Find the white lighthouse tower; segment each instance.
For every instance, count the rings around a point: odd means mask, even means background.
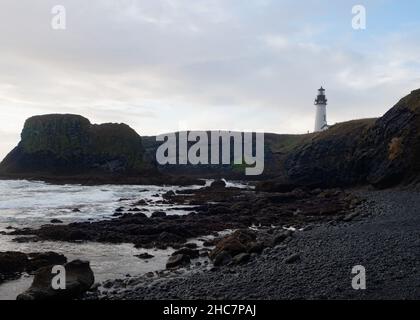
[[[315,98],[316,113],[315,128],[315,132],[319,132],[328,129],[327,119],[326,112],[327,100],[325,94],[325,90],[322,86],[318,91],[318,94],[316,100]]]

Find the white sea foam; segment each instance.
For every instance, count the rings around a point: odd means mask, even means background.
[[[18,181],[0,181],[0,227],[6,224],[14,226],[36,226],[47,223],[54,218],[67,222],[89,220],[98,220],[111,217],[117,208],[135,200],[145,199],[153,202],[148,208],[151,212],[155,209],[163,210],[168,209],[168,214],[186,214],[184,212],[152,204],[161,199],[161,195],[166,192],[175,188],[171,187],[143,186],[108,185],[98,186],[63,185],[53,185],[40,182]],[[118,202],[122,198],[130,200]],[[153,197],[156,193],[160,197]]]
[[[59,219],[66,223],[80,221],[110,219],[118,207],[128,207],[135,202],[144,199],[150,202],[144,208],[148,210],[146,214],[150,215],[155,211],[164,211],[169,215],[173,214],[184,215],[193,210],[180,210],[176,207],[159,203],[163,194],[171,190],[201,188],[201,186],[185,187],[176,187],[111,185],[93,186],[69,185],[53,185],[42,182],[6,180],[0,180],[0,231],[4,231],[9,226],[21,228],[26,227],[38,227],[43,224],[50,223],[51,219]],[[63,254],[70,260],[77,259],[89,260],[97,281],[123,277],[127,274],[135,275],[157,270],[163,269],[167,259],[172,250],[145,250],[137,249],[131,244],[104,244],[88,242],[82,243],[75,243],[43,241],[32,243],[15,243],[12,236],[0,235],[0,251],[42,252],[53,251]],[[0,285],[0,299],[12,299],[29,286],[31,278],[23,277],[17,280]],[[134,257],[141,252],[149,252],[155,257],[147,262]],[[227,187],[247,187],[241,183],[227,182]],[[206,180],[207,187],[213,180]]]

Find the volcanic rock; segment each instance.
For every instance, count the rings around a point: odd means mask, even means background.
[[[73,299],[78,297],[83,293],[89,290],[94,283],[94,275],[88,262],[77,260],[71,262],[64,265],[65,269],[65,274],[66,284],[65,289],[54,289],[52,286],[52,281],[55,275],[52,272],[52,266],[42,268],[37,271],[31,287],[23,293],[18,296],[16,300],[42,300]]]
[[[168,260],[166,264],[166,268],[169,269],[177,268],[178,267],[185,266],[190,264],[190,258],[188,255],[182,254],[178,254],[176,255],[172,255]]]
[[[226,182],[223,180],[216,180],[211,183],[210,188],[216,189],[225,188],[226,186]]]

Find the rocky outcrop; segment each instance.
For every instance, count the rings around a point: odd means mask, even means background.
[[[28,272],[32,272],[37,270],[43,267],[54,265],[61,265],[66,263],[67,259],[64,255],[53,252],[44,252],[40,253],[32,253],[28,254],[29,261],[27,268],[26,268]]]
[[[295,183],[316,186],[348,186],[362,184],[371,184],[379,188],[389,187],[402,183],[417,182],[420,171],[420,141],[418,132],[420,128],[420,90],[416,90],[401,100],[381,118],[375,119],[358,120],[335,125],[328,130],[317,135],[310,142],[300,146],[288,155],[285,165],[289,181]]]
[[[293,235],[292,231],[281,228],[274,228],[271,226],[267,228],[261,228],[256,231],[245,229],[238,230],[218,240],[214,249],[209,253],[209,257],[215,266],[222,266],[228,264],[234,264],[238,265],[246,263],[251,259],[252,255],[260,254],[267,248],[271,248],[285,243]]]
[[[420,90],[416,90],[401,100],[381,118],[356,120],[337,124],[325,132],[302,135],[287,135],[265,134],[265,168],[262,176],[250,178],[257,180],[274,179],[270,184],[260,185],[260,192],[269,189],[279,192],[289,192],[298,186],[325,187],[348,186],[371,184],[380,188],[388,187],[403,183],[417,182],[420,169],[420,140],[417,133],[420,128]],[[179,172],[186,174],[214,177],[236,178],[245,179],[249,178],[240,173],[235,166],[197,166],[193,167],[187,166],[176,166],[158,167],[161,171],[173,174]],[[146,154],[153,154],[158,145],[148,136],[145,144]]]
[[[201,237],[225,230],[246,229],[253,226],[293,226],[297,228],[316,222],[327,221],[333,221],[339,218],[343,218],[352,211],[360,200],[350,194],[337,190],[316,190],[308,191],[297,189],[289,193],[257,193],[250,190],[227,187],[220,190],[208,187],[199,189],[181,190],[167,197],[167,205],[179,206],[191,212],[184,215],[168,215],[157,218],[148,217],[143,213],[126,213],[111,220],[80,222],[72,223],[67,225],[59,224],[44,225],[37,229],[16,229],[8,234],[18,236],[32,236],[32,238],[24,237],[28,241],[44,240],[63,241],[90,241],[112,243],[132,243],[139,248],[164,248],[173,247],[180,250],[176,254],[183,254],[193,259],[197,257],[197,253],[192,245],[188,243],[189,239]],[[257,253],[271,243],[260,245],[248,231],[242,231],[234,234],[233,239],[229,239],[217,244],[217,251],[228,251],[232,256],[244,252]],[[277,244],[284,239],[279,236]],[[139,200],[133,199],[133,204]]]
[[[94,275],[90,267],[89,262],[79,260],[75,260],[64,265],[65,271],[65,288],[61,289],[54,289],[52,283],[56,274],[52,273],[52,266],[45,267],[40,269],[36,272],[35,277],[31,286],[28,290],[18,296],[16,300],[42,300],[73,299],[78,297],[91,288],[94,283]]]
[[[255,243],[256,239],[256,234],[252,231],[244,229],[246,230],[238,230],[226,237],[220,240],[216,245],[215,249],[209,253],[209,257],[214,260],[220,254],[224,252],[229,254],[233,257],[236,255],[243,253],[248,252],[249,248]]]
[[[0,174],[5,175],[19,174],[24,175],[39,174],[66,175],[102,173],[118,174],[137,173],[144,171],[147,167],[143,157],[144,151],[141,138],[135,131],[125,124],[112,124],[92,125],[87,118],[78,115],[60,114],[51,114],[53,115],[36,116],[28,119],[25,123],[21,136],[20,144],[4,159],[0,166]]]
[[[179,267],[185,266],[189,264],[190,262],[190,257],[184,254],[175,254],[177,255],[172,255],[168,260],[166,264],[166,268],[169,269],[173,269]]]
[[[415,90],[409,95],[400,100],[396,105],[382,117],[376,121],[375,125],[370,128],[362,145],[357,151],[355,155],[355,161],[359,160],[364,163],[368,169],[367,174],[367,181],[377,187],[383,188],[393,186],[400,183],[408,183],[417,181],[420,170],[420,141],[419,137],[420,127],[420,90]]]
[[[40,268],[47,266],[59,264],[63,264],[67,262],[66,256],[52,252],[34,253],[29,253],[29,254],[18,252],[12,252],[0,252],[0,282],[18,277],[24,272],[32,273]]]
[[[138,257],[140,259],[146,260],[154,258],[154,256],[146,252],[138,255],[135,255],[135,257]]]
[[[245,259],[241,266],[230,266],[210,269],[205,265],[191,272],[155,275],[146,279],[144,276],[113,281],[101,293],[89,299],[116,300],[171,300],[175,299],[188,300],[250,300],[257,299],[274,300],[324,300],[328,299],[357,300],[419,300],[420,296],[419,286],[420,272],[418,254],[420,250],[420,244],[418,235],[420,198],[417,192],[405,190],[369,191],[365,188],[357,193],[368,199],[358,210],[361,218],[351,223],[326,224],[314,225],[294,233],[289,242],[283,243],[277,247],[265,249],[261,256],[250,255],[250,263],[246,263],[246,254],[236,257],[240,260]],[[354,290],[351,285],[351,266],[364,260],[369,266],[370,273],[368,290]],[[257,231],[259,239],[261,229]],[[263,231],[270,232],[272,228]]]
[[[225,265],[231,262],[237,264],[241,264],[247,262],[250,258],[250,254],[257,245],[257,237],[256,233],[252,231],[247,229],[238,230],[227,236],[218,241],[215,248],[209,253],[209,256],[215,266]]]
[[[288,179],[291,183],[299,185],[306,185],[327,187],[365,183],[365,169],[363,163],[354,161],[354,156],[368,130],[374,123],[376,119],[366,119],[347,122],[338,124],[325,131],[318,134],[309,142],[299,147],[288,155],[285,161],[285,170],[287,171]]]
[[[9,177],[36,178],[53,182],[60,182],[59,175],[67,175],[65,183],[80,182],[80,178],[71,179],[71,175],[84,175],[88,183],[92,183],[167,184],[187,184],[196,183],[192,177],[264,180],[272,179],[271,184],[260,185],[259,191],[289,192],[299,186],[322,187],[349,186],[369,184],[379,187],[387,187],[402,183],[417,181],[420,171],[420,141],[418,134],[420,127],[420,90],[416,90],[401,100],[381,118],[357,120],[336,124],[325,132],[302,135],[287,135],[265,134],[264,157],[264,173],[260,176],[244,176],[245,165],[170,165],[162,166],[155,162],[156,152],[161,142],[157,142],[155,137],[141,137],[127,125],[121,124],[92,125],[86,118],[74,115],[51,115],[34,117],[27,120],[22,133],[22,141],[4,160],[0,165],[0,177]],[[231,161],[233,158],[233,144],[231,144]],[[223,183],[217,182],[221,188]],[[111,179],[106,174],[113,175]]]
[[[214,189],[222,189],[226,187],[226,182],[223,180],[216,180],[211,183],[210,187]]]
[[[230,144],[230,152],[231,164],[183,165],[161,165],[155,163],[159,171],[164,174],[175,175],[180,175],[203,178],[220,179],[222,178],[236,180],[261,180],[269,178],[280,177],[285,178],[285,171],[283,165],[284,159],[287,154],[297,146],[311,139],[312,134],[304,135],[294,135],[266,133],[264,137],[264,172],[259,176],[249,176],[245,175],[246,164],[233,164],[234,154],[234,143]],[[155,162],[157,148],[160,146],[161,142],[157,142],[155,136],[147,136],[143,138],[143,143],[145,150],[145,158],[150,162]],[[210,143],[208,146],[209,156],[211,160],[212,146]],[[214,131],[201,132],[209,135],[216,133]],[[190,147],[194,142],[189,142]],[[178,131],[175,136],[179,137]],[[227,134],[228,132],[220,131]]]
[[[14,277],[25,271],[26,267],[28,264],[28,258],[26,254],[18,252],[2,252],[0,255],[0,283],[6,280]]]

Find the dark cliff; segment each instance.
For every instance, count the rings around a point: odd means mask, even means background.
[[[331,187],[338,186],[353,186],[370,184],[381,188],[418,182],[420,172],[420,90],[416,90],[402,99],[381,118],[356,120],[337,124],[325,132],[302,135],[287,135],[265,134],[264,152],[265,156],[265,168],[262,176],[245,176],[245,165],[173,165],[161,166],[155,161],[156,151],[160,144],[155,137],[140,137],[133,129],[123,124],[113,124],[93,125],[84,117],[73,115],[52,115],[32,117],[26,121],[22,134],[22,139],[18,146],[4,159],[0,166],[0,176],[5,177],[13,175],[23,178],[35,177],[44,174],[51,176],[89,174],[101,177],[105,174],[128,176],[135,179],[131,183],[148,183],[152,180],[135,180],[147,173],[151,178],[159,177],[161,183],[169,183],[168,176],[178,177],[183,176],[199,178],[218,178],[263,180],[272,179],[278,184],[301,185]],[[128,183],[127,179],[114,182]]]
[[[231,164],[227,164],[213,165],[209,164],[193,165],[163,165],[155,164],[160,172],[167,174],[193,176],[203,178],[222,178],[244,180],[260,180],[278,177],[285,177],[284,162],[285,157],[297,146],[304,142],[309,141],[313,134],[303,135],[289,135],[266,133],[264,136],[264,171],[262,175],[256,176],[247,176],[245,173],[246,164],[238,165],[233,164],[234,160],[234,144],[231,140],[230,156]],[[161,142],[157,142],[155,136],[146,136],[142,138],[145,151],[145,159],[149,162],[155,161],[156,150],[160,146]],[[208,162],[210,162],[212,151],[210,142],[208,145]],[[209,138],[212,133],[217,133],[210,131],[202,131],[202,133],[206,133]],[[189,146],[195,144],[190,141]],[[227,134],[227,131],[220,131]],[[178,137],[178,132],[174,134]]]
[[[135,131],[125,124],[111,124],[93,125],[87,119],[77,115],[62,115],[54,114],[52,115],[36,116],[28,119],[25,123],[21,136],[21,141],[15,149],[10,152],[0,165],[0,173],[5,174],[14,174],[37,173],[64,175],[76,174],[99,173],[125,174],[142,172],[146,167],[143,158],[144,151],[141,138]]]
[[[347,186],[369,184],[382,188],[394,186],[401,183],[408,184],[418,181],[420,170],[420,137],[419,133],[420,125],[420,90],[416,90],[402,99],[381,118],[352,121],[335,125],[327,131],[317,134],[311,141],[300,146],[290,153],[285,160],[285,166],[289,180],[301,184],[332,186]]]

